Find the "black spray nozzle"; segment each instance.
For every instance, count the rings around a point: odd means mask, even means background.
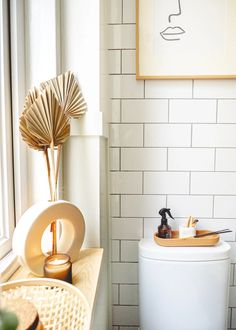
[[[166,212],[170,218],[171,217],[173,219],[175,218],[172,216],[169,208],[162,208],[159,212],[159,214],[163,217],[161,218],[166,219]]]

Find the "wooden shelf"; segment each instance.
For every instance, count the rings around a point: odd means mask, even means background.
[[[73,263],[72,268],[72,280],[73,284],[81,290],[86,297],[91,308],[92,311],[93,308],[99,277],[101,266],[103,253],[103,249],[99,248],[89,248],[87,249],[81,250],[79,260]],[[29,272],[25,268],[21,267],[10,277],[9,281],[16,280],[28,278],[36,278],[36,276]]]

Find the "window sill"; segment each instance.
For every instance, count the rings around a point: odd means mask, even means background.
[[[0,283],[3,283],[7,281],[15,271],[19,268],[19,264],[17,260],[17,258],[12,251],[4,257],[0,262]]]
[[[79,260],[73,263],[72,268],[73,279],[72,280],[74,285],[80,289],[87,299],[92,311],[94,306],[95,299],[99,278],[100,271],[102,262],[103,249],[99,248],[90,248],[81,250]],[[22,267],[19,267],[15,272],[8,280],[16,280],[30,278],[35,278],[35,276]]]

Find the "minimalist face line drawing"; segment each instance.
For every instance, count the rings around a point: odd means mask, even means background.
[[[160,33],[161,36],[164,40],[169,41],[176,41],[180,40],[182,34],[186,33],[185,32],[180,26],[169,26],[161,32]],[[171,20],[173,16],[179,16],[182,14],[180,0],[178,0],[178,11],[175,13],[169,15],[168,18],[169,23],[171,23]]]

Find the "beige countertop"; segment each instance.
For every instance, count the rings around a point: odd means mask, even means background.
[[[92,311],[93,308],[99,277],[102,260],[103,252],[103,248],[89,248],[80,251],[79,260],[73,263],[72,268],[72,280],[73,284],[80,289],[87,299]],[[24,268],[20,267],[10,278],[9,280],[16,280],[29,278],[33,278],[37,277],[30,273]]]

